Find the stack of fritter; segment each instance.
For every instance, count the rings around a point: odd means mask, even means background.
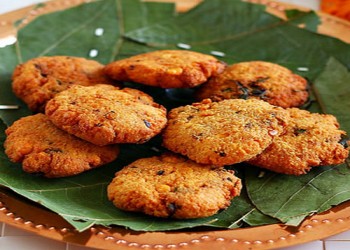
[[[346,133],[340,129],[336,119],[333,115],[311,113],[298,108],[308,101],[308,83],[304,78],[281,66],[268,62],[256,61],[236,63],[230,66],[212,56],[185,50],[161,50],[138,55],[113,62],[105,66],[91,60],[60,56],[35,58],[17,67],[13,75],[13,89],[16,95],[26,103],[33,112],[44,112],[18,120],[6,130],[7,138],[5,144],[6,153],[13,162],[21,162],[25,171],[32,173],[41,173],[47,177],[63,177],[77,174],[115,160],[119,152],[119,145],[125,143],[145,143],[158,134],[162,134],[163,146],[169,151],[158,156],[140,159],[117,172],[107,191],[109,199],[120,209],[141,212],[158,217],[195,218],[210,216],[229,206],[232,198],[239,195],[242,187],[241,181],[227,166],[243,162],[281,173],[298,175],[307,173],[313,166],[341,164],[348,156]],[[124,81],[161,88],[190,88],[194,90],[194,103],[169,110],[154,101],[151,96],[141,91],[123,86]]]

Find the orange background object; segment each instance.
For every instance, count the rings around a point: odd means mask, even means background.
[[[350,0],[322,0],[320,5],[321,11],[325,12],[332,15],[349,20],[350,20]]]

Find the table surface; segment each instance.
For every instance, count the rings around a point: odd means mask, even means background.
[[[77,246],[71,244],[48,239],[26,231],[18,229],[0,222],[0,249],[5,250],[19,249],[24,250],[46,250],[50,245],[50,250],[88,250],[92,248]],[[284,248],[282,250],[346,250],[350,249],[350,229],[349,231],[324,239],[310,242],[305,244]],[[8,1],[0,0],[0,14],[1,14],[27,6],[44,1],[46,0],[26,0]],[[280,0],[281,2],[285,2],[307,7],[315,10],[319,10],[320,0]]]

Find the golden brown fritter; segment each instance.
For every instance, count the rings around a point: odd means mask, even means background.
[[[116,145],[101,147],[97,146],[73,136],[59,129],[51,123],[49,119],[43,114],[36,114],[36,115],[24,117],[13,123],[6,131],[7,138],[4,144],[5,152],[12,162],[21,162],[24,171],[31,173],[40,173],[49,178],[70,176],[79,174],[85,171],[101,166],[114,160],[119,155],[119,147]]]
[[[144,143],[159,133],[167,123],[166,112],[164,107],[154,102],[152,98],[141,91],[129,89],[119,89],[110,85],[99,84],[92,86],[74,86],[58,94],[46,104],[46,113],[51,121],[60,128],[78,137],[100,146],[117,143]]]
[[[199,163],[208,164],[213,164],[217,166],[229,165],[245,161],[259,154],[272,143],[274,137],[282,133],[284,129],[285,113],[282,108],[273,106],[264,101],[253,99],[246,100],[240,99],[231,99],[218,102],[211,102],[208,98],[199,103],[176,108],[170,111],[168,117],[168,124],[163,133],[163,145],[168,149],[174,152],[182,154]]]
[[[233,171],[222,169],[213,169],[208,165],[202,165],[175,155],[166,154],[159,157],[155,157],[140,159],[127,166],[117,173],[115,177],[108,187],[108,196],[115,206],[121,209],[129,211],[139,212],[158,217],[170,217],[180,219],[198,218],[210,216],[217,213],[219,210],[227,208],[230,204],[231,199],[240,194],[241,186],[241,180],[235,176]]]
[[[252,98],[265,100],[271,104],[285,108],[298,107],[304,104],[308,99],[307,81],[302,77],[293,73],[293,72],[286,68],[276,64],[260,61],[253,61],[234,64],[226,68],[222,74],[212,78],[206,83],[202,85],[196,94],[199,100],[210,98],[215,101],[226,99],[231,99],[240,98],[245,99]]]
[[[109,64],[105,67],[106,74],[113,79],[120,81],[131,81],[147,85],[165,88],[181,88],[194,87],[207,81],[210,77],[222,72],[226,66],[224,63],[209,55],[202,54],[197,52],[180,50],[159,50],[157,51],[141,54],[128,58],[116,61]]]
[[[104,84],[113,84],[112,80],[107,78],[104,74],[102,70],[104,66],[96,61],[84,59],[85,58],[62,56],[52,56],[50,57],[40,57],[32,59],[16,67],[13,73],[12,80],[13,78],[12,86],[14,93],[27,104],[32,111],[37,112],[44,112],[44,109],[47,102],[49,100],[58,93],[66,89],[73,84],[77,84],[87,86],[99,83]]]
[[[280,173],[298,175],[305,174],[313,167],[323,165],[332,165],[339,164],[345,161],[349,154],[346,141],[344,140],[345,132],[339,129],[339,125],[335,117],[331,115],[313,113],[295,108],[287,109],[290,114],[290,119],[286,128],[286,132],[280,136],[276,137],[272,144],[261,154],[249,161],[249,163],[258,166]]]

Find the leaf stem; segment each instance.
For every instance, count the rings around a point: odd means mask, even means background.
[[[17,57],[19,63],[23,63],[22,52],[21,54],[20,44],[18,43],[20,43],[17,39],[17,42],[15,44],[16,53]]]
[[[116,56],[117,56],[122,46],[123,42],[123,37],[125,33],[124,20],[123,11],[123,7],[121,1],[122,0],[116,0],[116,9],[118,22],[119,32],[119,37],[116,42],[115,48],[114,48],[110,58],[109,61],[110,62],[114,61]]]
[[[232,229],[230,228],[234,228],[235,225],[236,227],[238,223],[242,221],[245,221],[243,220],[257,209],[255,208],[252,209],[243,215],[242,217],[235,221],[231,223],[228,227],[228,228]]]

